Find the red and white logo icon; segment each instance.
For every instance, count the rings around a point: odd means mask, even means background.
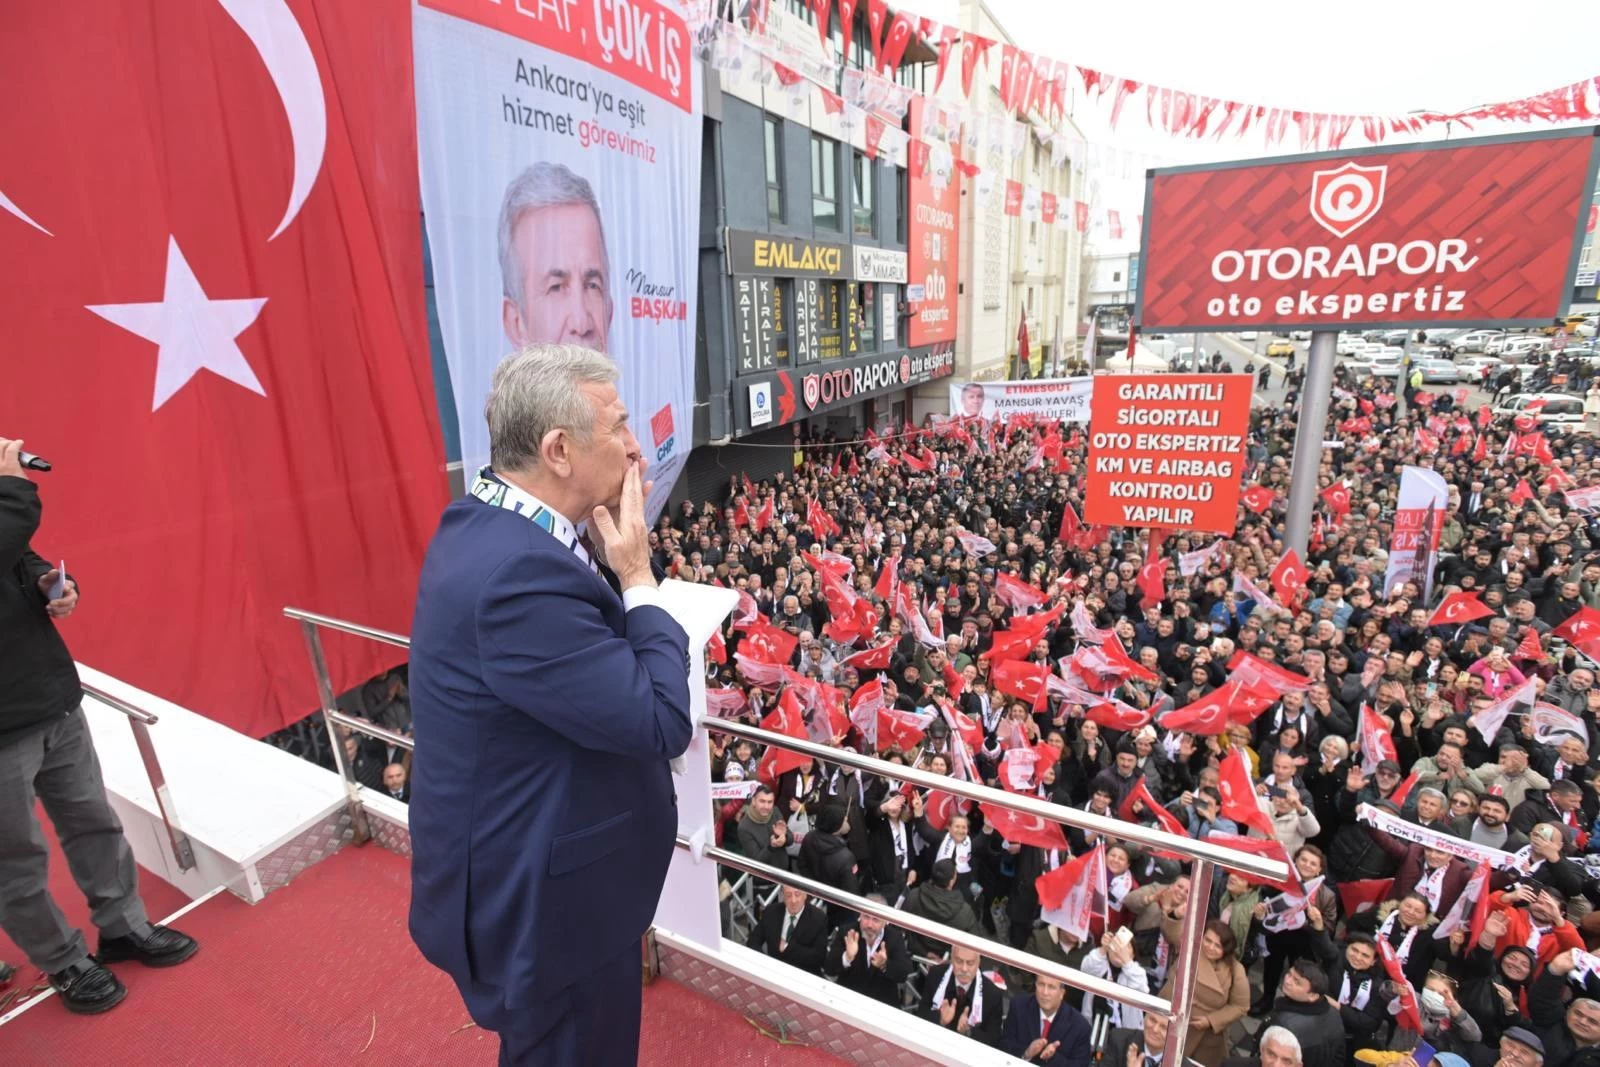
[[[1310,202],[1311,216],[1322,226],[1339,238],[1347,237],[1375,215],[1383,203],[1386,183],[1387,166],[1368,167],[1349,161],[1335,169],[1314,171]]]
[[[814,410],[818,403],[820,391],[820,379],[818,375],[813,374],[805,377],[803,381],[803,398],[808,408]]]

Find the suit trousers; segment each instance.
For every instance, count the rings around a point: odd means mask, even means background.
[[[635,942],[544,1003],[526,1005],[530,1026],[501,1031],[500,1067],[626,1067],[637,1064],[642,1004],[642,960],[640,943]]]
[[[68,923],[48,891],[49,848],[35,811],[36,797],[50,817],[73,878],[89,903],[92,920],[105,937],[121,937],[144,929],[149,920],[137,890],[137,868],[119,820],[109,803],[85,716],[81,705],[48,725],[0,747],[0,927],[25,952],[33,965],[50,975],[84,959],[89,954],[82,934]]]

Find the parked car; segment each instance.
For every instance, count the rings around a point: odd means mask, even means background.
[[[1600,328],[1600,316],[1590,315],[1573,327],[1573,332],[1583,338],[1595,338]]]
[[[1499,331],[1487,330],[1470,330],[1451,340],[1452,346],[1457,352],[1484,352],[1486,344],[1492,339],[1503,336]]]
[[[1502,345],[1498,354],[1503,357],[1542,353],[1548,349],[1549,342],[1547,338],[1535,336],[1525,336],[1510,340]]]
[[[1501,365],[1501,361],[1495,357],[1484,355],[1471,355],[1456,359],[1456,366],[1461,374],[1473,381],[1481,380],[1486,369],[1491,374],[1496,373]]]
[[[1254,342],[1257,340],[1259,335],[1257,331],[1243,331],[1236,334],[1239,341]]]
[[[1265,354],[1270,357],[1290,357],[1296,354],[1296,350],[1292,342],[1285,340],[1274,340],[1268,344]]]
[[[1385,331],[1381,339],[1386,345],[1402,346],[1406,343],[1410,335],[1410,331],[1403,329],[1395,329]]]
[[[1311,331],[1299,330],[1291,330],[1289,336],[1291,340],[1308,341],[1311,339]]]
[[[1510,397],[1504,405],[1493,409],[1495,416],[1513,417],[1524,413],[1529,404],[1536,400],[1545,400],[1544,406],[1534,415],[1542,425],[1557,425],[1580,428],[1584,425],[1583,399],[1568,394],[1554,393],[1532,393]]]
[[[1365,343],[1358,335],[1353,334],[1341,333],[1336,342],[1336,354],[1342,356],[1349,356],[1358,354],[1363,350]]]
[[[1446,359],[1424,359],[1413,360],[1413,366],[1421,372],[1423,382],[1431,384],[1457,384],[1461,379],[1457,365]]]

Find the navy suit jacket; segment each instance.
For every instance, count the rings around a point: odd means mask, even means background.
[[[1063,1001],[1051,1023],[1049,1038],[1050,1042],[1060,1042],[1054,1057],[1032,1061],[1054,1067],[1088,1067],[1091,1061],[1089,1023],[1080,1011]],[[1032,994],[1022,993],[1013,998],[1002,1033],[1000,1046],[1003,1051],[1020,1058],[1032,1041],[1041,1036],[1040,1027],[1041,1015],[1037,1001]]]
[[[651,923],[675,843],[678,816],[668,760],[685,751],[691,738],[687,637],[677,622],[654,605],[625,612],[621,597],[565,544],[518,514],[467,497],[447,507],[423,565],[412,633],[410,680],[415,743],[409,814],[413,856],[410,931],[424,957],[453,976],[476,1023],[489,1030],[545,1029],[556,1020],[537,1018],[541,1004],[559,1012],[559,991],[637,942]]]

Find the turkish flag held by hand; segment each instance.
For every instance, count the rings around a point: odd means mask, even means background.
[[[1125,821],[1137,822],[1139,814],[1132,809],[1135,803],[1142,805],[1145,814],[1149,815],[1161,829],[1179,836],[1189,836],[1182,823],[1154,798],[1150,792],[1145,778],[1140,775],[1117,811],[1117,817]]]
[[[1253,485],[1243,491],[1240,495],[1240,501],[1251,511],[1256,514],[1262,514],[1275,502],[1277,494],[1273,490],[1259,485]]]
[[[1405,974],[1403,966],[1387,937],[1380,937],[1377,942],[1381,961],[1393,986],[1398,992],[1397,1000],[1399,1007],[1396,1017],[1400,1027],[1421,1034],[1422,1026],[1415,990]]]
[[[1185,732],[1201,736],[1217,736],[1224,732],[1228,724],[1228,710],[1221,690],[1217,690],[1186,705],[1164,712],[1160,721],[1163,728],[1172,732]]]
[[[64,632],[78,660],[258,738],[302,717],[319,703],[299,629],[280,614],[290,604],[394,631],[408,631],[422,556],[448,495],[424,312],[410,5],[353,6],[321,0],[249,6],[188,0],[130,5],[105,1],[14,9],[0,40],[0,86],[12,104],[0,118],[0,142],[7,147],[0,199],[0,309],[11,381],[0,394],[0,428],[55,464],[40,486],[45,512],[32,546],[50,560],[65,559],[86,593]],[[324,641],[336,693],[402,661],[400,649],[333,635]],[[170,640],[152,638],[153,624],[175,629]]]
[[[1301,561],[1297,552],[1292,547],[1281,558],[1270,574],[1270,580],[1274,589],[1282,599],[1285,605],[1293,606],[1296,600],[1304,591],[1309,573]]]
[[[995,691],[1013,696],[1032,704],[1037,703],[1042,697],[1049,668],[1044,664],[1015,661],[994,662],[991,671],[991,683]]]
[[[1149,709],[1137,709],[1118,701],[1095,703],[1087,708],[1085,718],[1104,728],[1120,731],[1126,731],[1140,729],[1151,721],[1153,714]]]
[[[1543,663],[1549,659],[1543,649],[1538,631],[1531,625],[1526,628],[1518,646],[1513,653],[1513,659]]]
[[[1221,814],[1237,824],[1257,830],[1267,837],[1275,837],[1275,831],[1269,818],[1257,801],[1257,793],[1242,749],[1232,746],[1219,765],[1219,792],[1222,798]]]
[[[1518,504],[1530,502],[1536,497],[1526,479],[1519,478],[1508,498],[1512,504]]]
[[[1141,606],[1150,607],[1160,603],[1166,596],[1165,576],[1167,561],[1158,557],[1140,567],[1137,583],[1141,593]]]
[[[1288,869],[1288,877],[1281,881],[1245,876],[1247,880],[1255,884],[1269,885],[1282,891],[1303,897],[1304,889],[1296,868],[1289,858],[1281,842],[1275,837],[1254,838],[1217,832],[1213,832],[1206,837],[1210,843],[1266,858],[1278,860],[1285,863]]]
[[[1320,493],[1321,498],[1328,506],[1331,513],[1337,517],[1349,513],[1351,506],[1351,496],[1349,487],[1341,483],[1337,482],[1330,485]]]
[[[1005,840],[1014,843],[1048,849],[1066,850],[1067,844],[1060,825],[1038,816],[1023,814],[988,804],[979,804],[987,823]]]
[[[1460,625],[1495,613],[1481,602],[1478,592],[1454,592],[1443,600],[1428,619],[1427,626]]]
[[[786,689],[780,698],[777,706],[762,719],[759,725],[763,729],[782,734],[797,740],[809,740],[803,713],[793,689]],[[765,751],[757,765],[757,778],[773,786],[783,774],[809,765],[813,760],[810,756],[773,745]]]

